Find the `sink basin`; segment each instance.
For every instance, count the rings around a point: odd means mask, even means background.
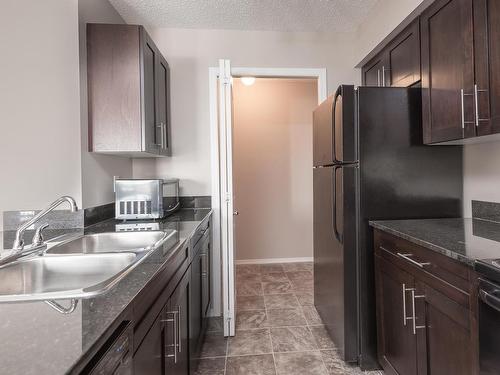
[[[106,233],[90,234],[59,243],[49,248],[46,252],[48,254],[81,254],[125,252],[140,252],[150,250],[159,246],[174,233],[161,231],[139,232],[135,231],[133,232],[112,232]]]
[[[172,245],[177,241],[176,230],[165,232],[161,231],[139,232],[114,232],[84,235],[47,242],[48,248],[43,256],[29,255],[8,263],[0,267],[0,302],[4,302],[85,298],[98,295],[107,291],[125,276],[154,250],[169,241],[168,245]]]
[[[42,300],[64,298],[75,298],[86,297],[102,293],[114,285],[127,269],[139,261],[141,257],[134,253],[118,253],[116,254],[78,255],[64,256],[36,256],[19,260],[8,264],[0,268],[0,301],[13,301]]]

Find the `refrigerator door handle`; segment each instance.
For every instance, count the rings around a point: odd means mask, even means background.
[[[332,198],[334,210],[333,208],[332,212],[333,216],[332,221],[333,225],[333,231],[335,236],[338,241],[342,244],[343,242],[342,234],[338,231],[337,219],[337,215],[336,186],[336,170],[342,167],[339,165],[334,165],[332,169],[332,173],[333,187],[332,191],[333,195]]]
[[[355,160],[348,161],[342,160],[337,160],[336,149],[336,115],[337,99],[342,96],[342,86],[340,86],[337,90],[334,96],[332,114],[332,152],[332,156],[333,164],[343,165],[350,164],[355,164],[358,162]]]
[[[341,164],[342,162],[337,159],[336,154],[336,114],[337,100],[340,95],[341,97],[341,87],[339,87],[336,92],[334,98],[333,102],[332,119],[332,153],[333,153],[332,158],[334,164]]]

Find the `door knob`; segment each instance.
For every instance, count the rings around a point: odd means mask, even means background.
[[[236,209],[233,213],[234,216],[238,216],[239,214],[239,213]]]

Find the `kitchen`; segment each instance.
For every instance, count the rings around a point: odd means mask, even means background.
[[[0,197],[1,251],[0,330],[4,345],[0,360],[1,373],[145,373],[297,373],[332,374],[382,370],[389,374],[499,373],[495,330],[498,326],[498,236],[498,149],[495,111],[498,98],[498,7],[493,1],[477,0],[312,2],[290,4],[278,1],[269,9],[255,2],[136,2],[124,0],[8,1],[0,4],[3,36],[0,150],[4,183]],[[313,211],[326,215],[319,228],[336,228],[338,239],[315,237],[306,258],[289,262],[275,258],[262,265],[235,263],[238,244],[231,239],[233,224],[246,214],[224,198],[232,176],[223,152],[231,140],[231,82],[247,75],[263,79],[281,77],[315,79],[325,115],[310,122],[311,137],[316,126],[331,133],[344,128],[341,154],[326,150],[335,159],[309,165],[308,172],[335,169],[335,203],[325,194]],[[152,216],[122,221],[118,186],[132,179],[168,186],[168,191],[152,193],[172,214],[160,220]],[[290,300],[260,292],[238,301],[238,284],[242,279],[256,284],[285,283]],[[301,324],[285,323],[272,314],[293,302]],[[253,318],[240,302],[253,300],[263,325],[240,329]],[[153,214],[144,201],[122,206],[126,212]],[[322,309],[321,296],[305,299],[322,291],[335,307]],[[359,221],[366,203],[382,204]],[[316,245],[330,243],[331,252],[318,257]],[[347,250],[363,251],[364,265],[347,263],[361,260]],[[356,153],[369,145],[377,146],[372,154]],[[354,162],[352,172],[336,161]],[[360,131],[349,138],[349,122]],[[350,283],[350,293],[342,294],[342,283]],[[35,214],[60,197],[46,213]],[[378,133],[375,124],[388,126]],[[355,309],[339,313],[338,307]],[[217,98],[228,99],[225,106]]]

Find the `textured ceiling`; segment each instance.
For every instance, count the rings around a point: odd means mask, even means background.
[[[346,32],[355,31],[379,0],[109,0],[127,23],[143,24],[155,27],[214,29],[260,30],[285,31],[323,31]]]

